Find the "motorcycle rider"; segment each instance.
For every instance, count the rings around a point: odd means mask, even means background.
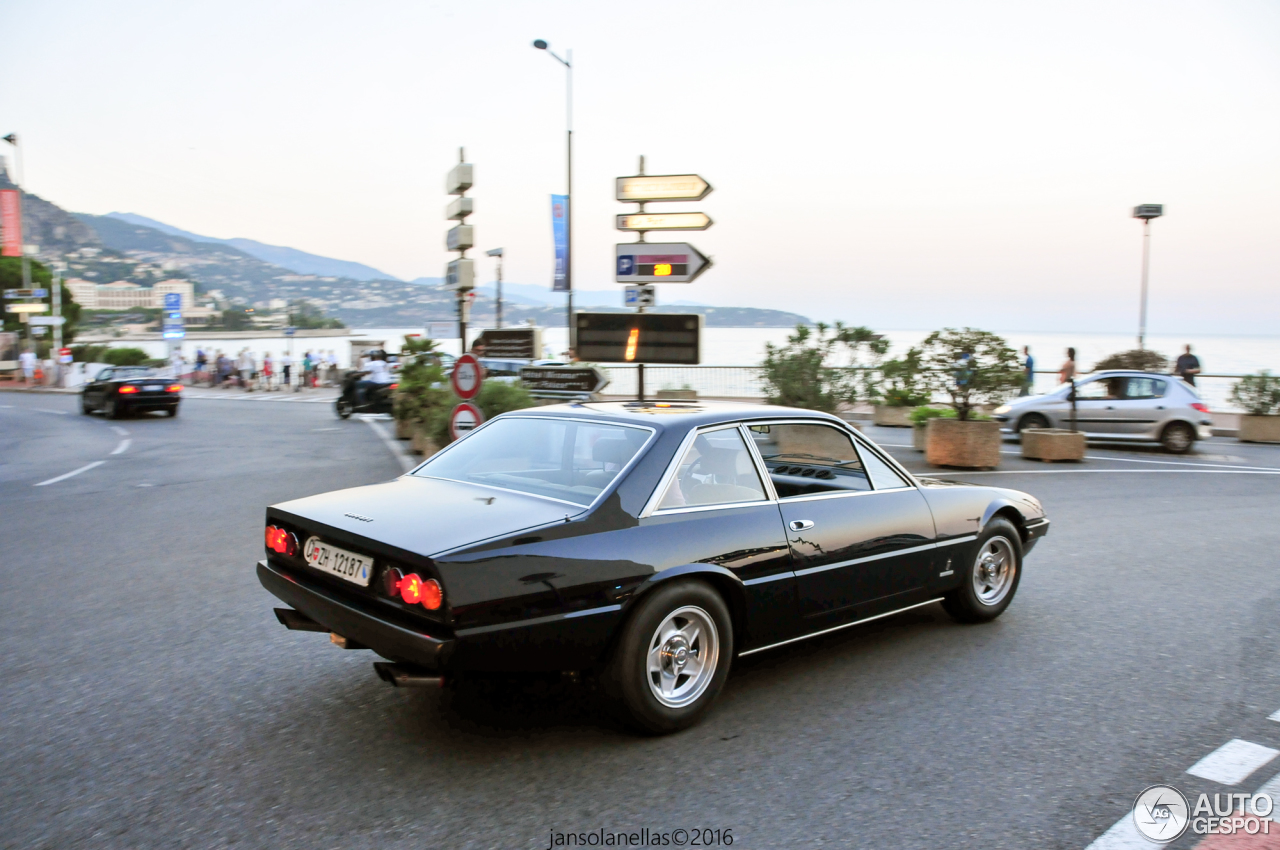
[[[394,382],[393,377],[386,361],[386,354],[382,351],[373,351],[367,365],[365,375],[356,383],[356,404],[362,406],[368,403],[368,394],[370,389]]]

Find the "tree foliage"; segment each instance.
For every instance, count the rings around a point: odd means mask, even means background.
[[[850,327],[838,322],[832,327],[819,323],[813,328],[799,324],[784,346],[767,345],[762,371],[768,403],[834,413],[841,404],[851,404],[860,398],[871,401],[879,397],[875,373],[890,343],[864,326]]]
[[[882,380],[879,390],[885,404],[892,407],[914,407],[927,404],[931,399],[928,383],[924,375],[920,348],[912,347],[900,358],[894,358],[884,362],[881,369]]]
[[[114,366],[138,366],[147,364],[151,359],[149,354],[143,349],[134,347],[107,348],[102,354],[103,361]]]
[[[72,300],[71,294],[65,285],[61,285],[61,314],[65,319],[62,332],[64,345],[74,339],[81,317],[81,306]],[[22,272],[22,260],[18,257],[0,257],[0,289],[24,288]],[[30,264],[31,288],[50,288],[52,284],[52,271],[43,264],[31,259]],[[18,332],[27,335],[28,325],[20,321],[19,314],[6,312],[3,315],[3,331]],[[43,315],[52,315],[51,310]]]
[[[289,308],[288,321],[291,326],[301,329],[318,329],[343,328],[347,326],[339,319],[325,316],[323,310],[309,301],[302,299],[291,301]]]
[[[934,396],[945,396],[960,421],[970,420],[977,404],[1001,402],[1020,388],[1023,380],[1022,368],[1015,351],[999,335],[971,328],[955,329],[948,328],[930,334],[921,345],[921,361],[925,371],[926,382]]]
[[[1251,415],[1267,415],[1280,410],[1280,376],[1274,376],[1265,370],[1258,374],[1246,376],[1234,384],[1230,396],[1230,400]]]
[[[1151,350],[1141,349],[1135,349],[1116,353],[1102,359],[1095,364],[1094,371],[1125,369],[1152,372],[1167,372],[1170,367],[1170,360],[1162,354]]]

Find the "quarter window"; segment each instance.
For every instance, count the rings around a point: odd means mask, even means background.
[[[836,427],[813,423],[772,423],[749,426],[749,432],[766,464],[772,482],[780,498],[784,498],[828,492],[863,491],[872,489],[866,471],[849,435]]]
[[[870,451],[864,448],[862,452],[864,465],[871,480],[876,490],[885,490],[905,488],[910,486],[891,466]]]
[[[767,497],[748,449],[736,427],[699,434],[681,459],[675,477],[671,480],[657,509],[764,501]]]

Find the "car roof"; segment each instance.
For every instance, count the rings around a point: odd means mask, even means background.
[[[844,424],[838,417],[817,411],[753,403],[712,401],[648,400],[644,402],[594,402],[559,404],[512,411],[504,416],[532,415],[549,415],[612,420],[620,423],[645,425],[650,427],[687,429],[726,422],[751,419],[804,418]]]
[[[1158,377],[1166,379],[1170,379],[1179,377],[1167,373],[1153,372],[1138,370],[1117,369],[1113,370],[1103,370],[1088,375],[1087,377],[1091,378],[1113,376],[1137,376]]]

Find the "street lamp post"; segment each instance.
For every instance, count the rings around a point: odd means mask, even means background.
[[[504,254],[504,248],[496,248],[486,251],[487,256],[497,258],[496,279],[496,328],[500,330],[503,326],[503,315],[502,262]]]
[[[569,344],[569,348],[576,351],[575,336],[575,325],[573,317],[572,250],[572,218],[573,214],[572,185],[572,50],[566,50],[566,57],[562,58],[549,49],[548,44],[545,40],[539,39],[533,42],[533,47],[545,51],[566,67],[566,125],[567,129],[566,206],[565,216],[566,236],[565,281],[567,299],[566,306],[566,319]]]
[[[1143,220],[1144,233],[1143,238],[1143,250],[1141,280],[1140,313],[1138,340],[1138,350],[1144,350],[1145,335],[1147,319],[1149,257],[1150,233],[1150,220],[1163,216],[1163,204],[1145,204],[1134,207],[1133,217]]]

